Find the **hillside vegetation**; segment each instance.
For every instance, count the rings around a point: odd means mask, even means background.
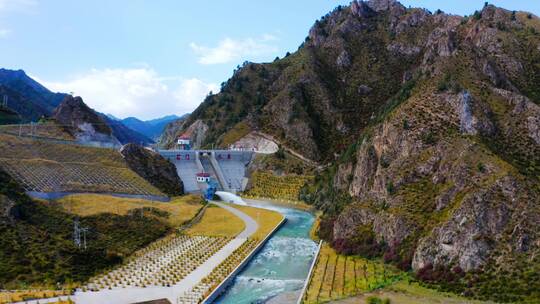
[[[407,8],[393,0],[354,1],[348,6],[341,6],[316,21],[297,51],[273,62],[260,64],[246,62],[223,84],[219,93],[210,96],[181,124],[176,125],[176,134],[196,129],[199,146],[229,143],[242,125],[242,132],[259,131],[274,137],[281,145],[321,164],[315,179],[300,191],[300,198],[324,211],[319,232],[340,253],[380,257],[404,270],[410,270],[421,280],[431,286],[477,298],[504,301],[538,302],[540,237],[540,139],[540,20],[532,14],[502,9],[489,4],[467,17],[448,15],[441,11],[432,12],[419,8]]]
[[[76,216],[65,211],[60,204],[34,201],[26,196],[22,188],[8,175],[0,169],[0,236],[0,289],[26,289],[30,287],[55,288],[57,283],[64,284],[83,282],[93,275],[120,263],[134,251],[167,234],[171,229],[168,223],[169,213],[155,208],[148,208],[142,213],[140,208],[130,210],[127,214],[119,215],[108,213],[102,213],[84,216]],[[73,239],[74,222],[78,218],[81,227],[88,227],[86,249],[75,246]]]
[[[300,189],[313,178],[310,176],[294,175],[278,176],[268,172],[261,171],[257,171],[251,174],[249,190],[244,193],[247,197],[276,199],[297,201]]]

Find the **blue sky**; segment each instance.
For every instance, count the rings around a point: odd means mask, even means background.
[[[270,61],[277,56],[281,57],[288,51],[295,51],[306,36],[313,22],[339,4],[346,5],[351,1],[287,0],[203,0],[197,1],[175,0],[108,0],[78,1],[68,0],[0,0],[0,67],[23,70],[53,90],[72,92],[83,97],[88,104],[98,110],[120,117],[135,116],[147,119],[169,114],[182,114],[193,110],[210,90],[216,91],[220,83],[228,78],[236,66],[246,60],[258,62]],[[469,14],[483,6],[484,1],[443,1],[426,0],[422,1],[401,1],[406,6],[425,7],[433,11],[439,8],[446,12],[462,15]],[[540,0],[500,0],[489,2],[510,9],[527,10],[540,15]]]

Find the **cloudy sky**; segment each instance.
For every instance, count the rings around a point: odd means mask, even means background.
[[[351,1],[307,0],[200,0],[194,1],[176,0],[0,0],[0,67],[25,70],[29,75],[54,91],[69,92],[79,95],[96,110],[123,118],[131,116],[147,119],[173,114],[179,115],[193,111],[210,91],[218,92],[220,83],[227,80],[235,67],[245,61],[266,62],[282,56],[288,51],[293,52],[304,39],[314,21],[338,5],[347,4]],[[439,8],[446,12],[463,15],[469,14],[483,6],[484,1],[470,0],[441,1],[436,0],[405,0],[402,4],[425,7],[433,11]],[[540,0],[499,0],[489,2],[504,7],[540,14]]]

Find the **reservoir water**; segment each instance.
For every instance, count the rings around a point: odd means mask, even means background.
[[[259,252],[254,256],[250,262],[235,278],[233,282],[222,296],[213,303],[241,304],[270,302],[277,297],[282,297],[276,302],[283,303],[290,302],[295,303],[299,292],[302,288],[317,247],[316,243],[309,238],[309,233],[314,221],[314,216],[308,212],[264,203],[250,202],[250,205],[277,211],[283,214],[287,219],[286,223],[273,235]],[[289,297],[282,296],[289,295]]]

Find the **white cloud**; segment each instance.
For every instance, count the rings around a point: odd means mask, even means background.
[[[0,38],[4,38],[8,37],[11,33],[11,30],[7,29],[0,29]]]
[[[204,99],[210,90],[216,92],[220,89],[217,84],[207,83],[195,78],[188,79],[176,77],[161,77],[152,69],[148,67],[129,69],[94,69],[87,73],[73,78],[65,82],[55,82],[39,81],[53,91],[66,92],[72,92],[83,99],[89,106],[103,113],[109,113],[117,117],[123,118],[133,116],[143,119],[149,119],[171,114],[182,114],[193,111]]]
[[[264,55],[274,53],[278,51],[277,47],[269,43],[278,39],[270,34],[266,34],[259,38],[249,38],[238,40],[227,38],[220,41],[216,47],[212,47],[202,46],[194,42],[190,43],[190,46],[197,56],[199,57],[198,62],[205,65],[226,63],[234,61],[245,60],[249,57]]]

